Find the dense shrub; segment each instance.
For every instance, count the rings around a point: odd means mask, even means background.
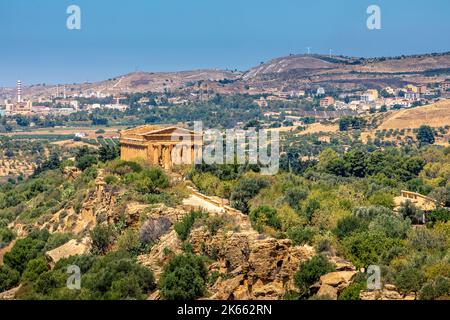
[[[76,167],[81,170],[83,171],[90,167],[98,162],[98,160],[96,156],[91,154],[87,154],[78,158],[76,162]]]
[[[409,200],[408,200],[401,204],[401,205],[399,209],[399,213],[404,219],[408,218],[414,223],[421,223],[422,221],[423,215],[423,211],[418,208]]]
[[[436,279],[428,281],[421,289],[419,293],[419,298],[422,300],[450,299],[450,279],[439,275]]]
[[[171,300],[191,300],[201,297],[205,294],[205,290],[208,273],[207,267],[205,265],[203,258],[195,256],[191,254],[177,255],[166,265],[160,279],[159,284],[161,295],[164,299]]]
[[[46,260],[44,256],[40,256],[40,257],[29,261],[23,273],[22,277],[22,281],[28,282],[32,282],[36,280],[40,275],[47,271],[48,271],[48,266]]]
[[[145,299],[148,293],[155,288],[155,283],[153,273],[149,270],[133,261],[128,255],[121,252],[113,252],[95,261],[86,275],[82,278],[82,282],[86,288],[90,291],[90,297],[93,299],[106,299],[110,300],[125,299]]]
[[[378,216],[381,215],[388,215],[393,214],[392,210],[382,206],[378,206],[374,206],[364,207],[360,207],[353,210],[353,215],[364,220],[368,221],[372,220]]]
[[[15,237],[15,235],[13,231],[6,227],[2,227],[1,229],[0,227],[0,249],[5,246],[9,244]]]
[[[298,245],[311,244],[314,236],[316,233],[314,229],[310,227],[297,226],[290,229],[286,232],[287,237],[291,240],[293,241],[294,245]]]
[[[233,207],[241,211],[246,214],[250,213],[249,212],[249,207],[248,203],[253,197],[257,195],[260,190],[268,186],[267,180],[260,178],[244,178],[239,181],[234,188],[231,194],[231,203]]]
[[[109,248],[112,242],[113,238],[113,231],[111,227],[106,225],[97,225],[91,232],[92,245],[92,249],[93,253],[98,254],[104,254]]]
[[[255,228],[256,229],[261,232],[263,231],[265,226],[271,227],[276,230],[281,228],[281,222],[277,214],[276,209],[268,206],[261,206],[251,211],[250,215],[250,219]]]
[[[358,283],[353,283],[351,284],[341,292],[338,298],[338,300],[360,300],[360,294],[366,287],[365,283],[360,282]]]
[[[370,232],[380,233],[390,238],[394,238],[405,239],[407,234],[411,227],[410,219],[405,220],[401,218],[397,217],[393,215],[379,215],[370,223],[369,228]]]
[[[322,275],[335,271],[335,266],[328,261],[326,257],[321,255],[316,255],[312,259],[301,264],[299,271],[295,275],[295,283],[299,290],[302,296],[308,296],[310,287],[319,280]]]
[[[442,208],[434,211],[427,216],[427,220],[432,224],[439,222],[445,222],[450,221],[450,210]]]
[[[152,167],[154,168],[145,169],[138,173],[131,173],[126,175],[125,179],[127,183],[133,185],[134,189],[138,192],[142,194],[156,193],[169,186],[169,181],[167,176],[162,169],[156,167]]]
[[[194,211],[189,214],[189,215],[185,216],[182,220],[175,224],[174,228],[178,235],[181,240],[183,241],[187,240],[187,239],[194,224],[196,220],[200,218],[205,217],[205,213],[201,211]]]
[[[300,202],[306,199],[309,193],[309,192],[306,188],[302,187],[295,187],[287,190],[286,189],[285,195],[283,200],[291,207],[296,210],[300,210]]]
[[[401,246],[402,244],[401,240],[388,238],[384,235],[379,233],[361,232],[360,233],[356,233],[344,239],[342,244],[347,257],[358,267],[365,267],[377,263],[382,253],[388,251],[395,246]]]
[[[17,270],[21,274],[22,274],[30,260],[35,259],[38,255],[42,254],[45,245],[48,238],[48,234],[32,233],[26,238],[17,240],[12,250],[4,255],[4,263],[11,268]]]
[[[127,252],[131,254],[129,255],[135,256],[139,255],[141,253],[145,252],[147,248],[149,248],[150,247],[140,241],[140,236],[138,231],[131,229],[126,229],[120,236],[117,241],[117,244],[118,250],[126,251]]]
[[[443,234],[435,232],[432,230],[424,228],[419,228],[412,230],[408,236],[408,242],[410,247],[418,251],[443,251],[447,249],[447,242],[445,237]]]
[[[411,265],[403,268],[397,272],[395,274],[394,278],[394,282],[397,288],[401,293],[406,294],[412,292],[418,292],[422,286],[425,281],[425,276],[422,270],[416,267]]]
[[[108,170],[113,174],[124,176],[125,174],[132,173],[137,173],[142,172],[143,168],[139,163],[135,162],[119,160],[118,159],[107,163],[107,166]]]
[[[20,278],[20,273],[17,271],[11,268],[7,265],[2,265],[4,266],[0,266],[0,292],[6,291],[14,287],[19,284]]]
[[[332,232],[341,240],[355,232],[360,232],[366,230],[368,225],[368,222],[358,216],[348,216],[338,220],[336,228]]]

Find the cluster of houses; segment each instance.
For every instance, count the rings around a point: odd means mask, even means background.
[[[323,87],[316,88],[312,91],[298,90],[284,91],[277,88],[266,88],[262,89],[248,88],[247,94],[262,96],[253,102],[262,108],[266,108],[271,101],[286,102],[296,99],[302,99],[311,102],[318,99],[320,107],[328,111],[350,111],[358,113],[363,113],[373,110],[405,108],[441,97],[450,99],[450,79],[443,82],[437,87],[409,84],[400,88],[385,87],[381,90],[373,89],[356,92],[346,92],[338,94],[329,92]],[[49,98],[41,98],[34,102],[30,100],[22,100],[20,96],[21,91],[20,82],[18,80],[17,101],[6,100],[4,106],[0,108],[0,115],[30,115],[34,114],[43,115],[51,114],[60,115],[67,115],[79,111],[80,107],[78,98],[105,98],[109,97],[106,93],[89,91],[77,94],[73,93],[68,97],[64,88],[63,95],[58,94]],[[169,97],[161,96],[154,99],[158,105],[164,105],[163,101],[173,105],[184,104],[194,100],[204,101],[212,98],[205,87],[198,87],[198,91],[186,93],[175,97]],[[124,111],[128,108],[127,104],[123,103],[124,97],[116,96],[111,103],[104,104],[96,103],[84,105],[83,110],[91,111],[97,109],[107,109]],[[148,97],[143,97],[138,102],[143,105],[147,105],[151,102]]]
[[[439,85],[439,87],[432,88],[425,85],[417,85],[409,84],[404,87],[398,88],[386,87],[381,90],[371,89],[364,91],[346,93],[342,93],[337,96],[332,96],[329,92],[328,95],[324,88],[320,87],[313,93],[306,94],[305,91],[278,92],[274,90],[268,96],[266,95],[254,101],[254,103],[263,108],[268,106],[271,101],[287,101],[294,98],[303,98],[312,102],[314,98],[318,98],[320,107],[332,110],[349,110],[361,113],[367,112],[371,110],[379,110],[383,108],[387,110],[392,109],[407,108],[425,101],[442,97],[449,98],[450,81],[445,81]]]

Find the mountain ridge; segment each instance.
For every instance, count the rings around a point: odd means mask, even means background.
[[[65,86],[67,94],[90,91],[94,93],[104,93],[110,95],[138,92],[170,92],[199,90],[198,84],[203,82],[207,83],[207,89],[217,93],[246,93],[248,87],[256,88],[262,91],[270,88],[282,91],[312,89],[322,86],[329,89],[351,90],[394,85],[398,86],[408,83],[436,83],[441,82],[450,77],[450,52],[421,54],[404,56],[367,58],[344,56],[328,56],[320,54],[293,54],[281,57],[277,57],[245,71],[213,69],[201,69],[166,72],[146,72],[142,71],[132,72],[112,78],[96,82],[52,85],[44,85],[40,84],[23,87],[24,96],[37,97],[51,93],[62,92]],[[14,95],[14,88],[0,88],[0,96]]]

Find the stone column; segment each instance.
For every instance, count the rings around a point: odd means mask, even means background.
[[[170,167],[171,159],[170,160],[171,155],[170,149],[171,149],[169,145],[165,145],[163,146],[164,150],[164,154],[163,161],[164,161],[163,166],[165,169],[169,170],[171,166]]]
[[[198,146],[194,146],[194,151],[196,147],[195,155],[195,159],[197,162],[197,159],[202,159],[202,146],[200,145],[196,145]]]
[[[193,144],[190,149],[191,163],[192,165],[195,164],[195,148]]]
[[[155,164],[162,167],[163,165],[163,154],[162,145],[158,145],[157,148],[157,160]]]
[[[154,145],[152,147],[152,164],[157,166],[158,164],[159,166],[159,153],[160,155],[159,151],[158,146]]]

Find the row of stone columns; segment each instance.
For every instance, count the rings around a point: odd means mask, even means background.
[[[153,145],[150,149],[152,153],[149,158],[154,165],[158,165],[168,170],[171,169],[174,164],[195,164],[195,159],[201,157],[201,147],[195,148],[195,145],[169,144],[166,145],[162,144],[157,145]]]

